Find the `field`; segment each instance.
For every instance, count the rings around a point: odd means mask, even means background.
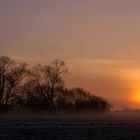
[[[0,115],[0,140],[52,140],[56,139],[57,140],[63,140],[61,139],[70,140],[120,140],[118,139],[124,140],[128,139],[133,140],[140,140],[140,112],[115,112],[113,113],[100,114],[88,113],[80,113],[76,114],[76,113],[65,114],[61,113],[57,114],[38,114],[40,115],[35,114],[35,113],[31,115],[29,114],[20,114],[16,115],[15,113],[13,114],[6,114]]]

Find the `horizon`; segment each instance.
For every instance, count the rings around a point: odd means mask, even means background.
[[[0,1],[0,10],[1,8],[0,16],[1,20],[0,29],[0,56],[4,55],[21,62],[27,62],[31,64],[39,63],[44,64],[50,64],[55,59],[65,60],[69,73],[66,78],[66,84],[70,87],[81,87],[91,92],[92,94],[103,97],[113,104],[115,109],[123,109],[127,108],[134,109],[140,109],[140,58],[139,54],[140,50],[140,43],[139,39],[140,33],[140,20],[139,15],[140,11],[139,7],[140,1],[136,0],[119,0],[115,1],[109,0],[103,1],[105,0],[78,0],[72,1],[58,0],[26,0],[22,1],[14,0],[9,0],[5,1]]]

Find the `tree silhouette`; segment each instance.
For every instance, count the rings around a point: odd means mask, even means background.
[[[3,56],[1,57],[0,58],[0,103],[1,107],[6,106],[8,105],[10,100],[15,94],[20,82],[22,81],[26,74],[26,65],[25,63],[19,64],[18,64],[14,61],[12,60],[8,57]]]
[[[48,65],[45,66],[37,65],[31,70],[29,72],[30,77],[32,81],[33,81],[40,90],[40,92],[44,97],[47,103],[47,105],[50,111],[54,111],[55,110],[54,97],[55,92],[54,92],[57,87],[64,84],[63,78],[62,78],[63,76],[67,71],[65,64],[63,61],[55,60],[50,66]]]
[[[59,95],[58,93],[56,99],[58,110],[63,110],[80,111],[109,111],[109,110],[111,106],[106,100],[91,94],[83,89],[81,88],[74,88],[70,89],[64,88],[60,88],[59,90],[58,88]]]
[[[51,65],[42,65],[38,64],[31,68],[27,68],[27,64],[25,63],[18,63],[8,57],[4,56],[1,56],[0,59],[0,110],[4,109],[8,109],[8,107],[13,107],[14,109],[20,107],[21,110],[21,108],[43,110],[50,112],[59,111],[109,111],[111,107],[111,106],[106,100],[96,96],[88,92],[81,88],[68,88],[65,86],[64,77],[67,72],[67,69],[65,64],[64,61],[55,60]]]

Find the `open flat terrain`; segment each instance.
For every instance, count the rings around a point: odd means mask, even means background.
[[[35,114],[31,115],[19,114],[18,115],[12,114],[6,114],[0,115],[0,140],[52,140],[56,139],[57,140],[63,140],[61,139],[70,140],[121,140],[140,140],[140,112],[116,112],[112,113],[100,114],[88,113],[84,113],[78,114],[74,113],[66,114],[41,114],[39,115]]]

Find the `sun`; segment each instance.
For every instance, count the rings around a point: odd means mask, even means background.
[[[132,98],[132,100],[136,102],[140,102],[140,89],[137,89],[134,94]]]
[[[138,91],[138,94],[137,92],[136,97],[137,101],[139,101],[140,103],[140,91]]]

